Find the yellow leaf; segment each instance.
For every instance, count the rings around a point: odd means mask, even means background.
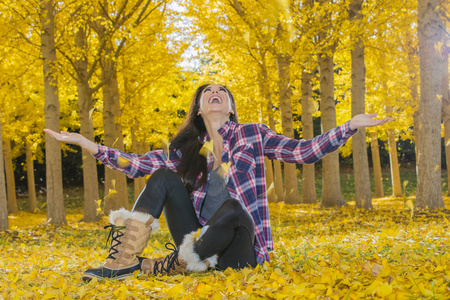
[[[221,166],[224,171],[225,174],[227,174],[229,169],[231,165],[231,162],[227,162],[229,163],[222,163]]]
[[[269,195],[271,195],[274,191],[274,184],[273,181],[267,190],[266,194]]]
[[[117,165],[121,168],[125,168],[131,165],[130,164],[130,163],[128,159],[122,157],[118,157],[117,161]]]
[[[116,139],[113,143],[111,147],[114,147],[115,143],[117,142],[119,138],[116,138]]]
[[[210,153],[214,153],[213,150],[213,140],[209,140],[211,141],[206,141],[201,148],[199,153],[203,156],[207,158],[210,154]]]
[[[380,297],[384,297],[392,293],[393,288],[392,287],[392,286],[386,283],[383,283],[377,290],[376,288],[376,292]]]
[[[409,182],[410,181],[407,180],[403,181],[403,189],[406,189],[406,185],[407,186]]]
[[[436,165],[434,170],[435,172],[439,170],[440,166],[441,165]]]
[[[371,274],[374,276],[376,276],[381,273],[382,270],[382,266],[377,263],[374,263],[373,267],[372,268]]]
[[[186,292],[182,284],[176,284],[170,288],[167,292],[167,295],[171,298],[173,298],[177,296],[185,294]]]
[[[406,201],[405,204],[406,208],[410,210],[410,214],[411,218],[412,219],[414,215],[414,205],[413,203],[410,199]]]
[[[93,120],[92,116],[95,109],[96,108],[92,108],[89,112],[89,119],[92,125],[93,122]]]
[[[170,154],[169,150],[170,148],[170,144],[168,140],[164,138],[161,141],[161,147],[164,151],[167,157],[167,161],[169,161],[170,157]]]

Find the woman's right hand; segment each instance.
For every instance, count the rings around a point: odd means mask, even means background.
[[[50,129],[45,129],[43,130],[53,138],[57,140],[65,143],[74,144],[82,147],[94,154],[98,152],[98,145],[90,141],[80,134],[78,133],[69,132],[65,131],[61,131],[60,133],[54,131]]]

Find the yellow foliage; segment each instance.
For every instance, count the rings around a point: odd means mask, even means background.
[[[408,213],[404,211],[404,202],[398,198],[374,199],[375,210],[370,212],[344,207],[338,211],[318,208],[312,205],[298,205],[270,204],[275,250],[271,255],[273,261],[254,268],[232,269],[174,276],[151,277],[135,274],[123,280],[95,280],[86,284],[80,280],[83,269],[100,265],[109,253],[104,244],[108,233],[101,228],[108,222],[106,217],[99,223],[82,223],[80,214],[67,214],[68,225],[60,227],[45,224],[45,213],[22,213],[9,217],[11,228],[0,236],[0,298],[9,299],[136,299],[149,298],[172,299],[227,299],[234,298],[257,299],[263,298],[278,299],[292,298],[299,299],[409,299],[422,298],[449,299],[450,293],[447,287],[450,281],[450,240],[447,227],[449,223],[447,213],[439,212],[416,215],[413,222],[409,221]],[[143,255],[148,257],[168,254],[163,246],[169,236],[167,225],[163,221],[161,231],[152,237]],[[450,202],[449,197],[445,201],[448,209]]]

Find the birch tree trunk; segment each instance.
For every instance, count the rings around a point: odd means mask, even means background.
[[[278,75],[279,79],[278,83],[280,98],[282,120],[283,134],[287,137],[294,138],[294,134],[292,116],[291,96],[290,77],[289,73],[290,65],[290,57],[285,54],[278,54],[277,59]],[[285,193],[284,199],[285,203],[291,204],[300,203],[298,188],[296,168],[295,164],[284,163],[284,171]]]
[[[365,128],[360,128],[356,134],[352,138],[353,165],[355,188],[355,204],[356,208],[373,209],[371,197],[370,177],[367,153],[366,136],[366,132]],[[352,70],[351,81],[352,116],[365,113],[365,69],[364,46],[360,37],[355,37],[357,40],[355,47],[351,52]],[[353,0],[349,7],[349,18],[351,22],[357,23],[361,18],[361,12],[362,0]]]
[[[85,56],[80,56],[75,62],[76,69],[78,77],[77,83],[78,103],[80,122],[80,131],[83,136],[89,140],[94,142],[94,134],[93,125],[90,117],[90,113],[93,108],[93,101],[91,89],[89,85],[88,64]],[[101,216],[97,212],[98,203],[96,202],[99,198],[97,170],[96,159],[86,150],[82,148],[83,174],[84,204],[84,213],[83,222],[95,222],[101,219]],[[75,44],[81,53],[86,52],[86,38],[84,29],[80,27],[75,38]]]
[[[380,198],[384,197],[384,193],[382,179],[382,174],[380,158],[379,150],[378,137],[377,131],[372,131],[370,134],[371,138],[371,142],[372,158],[374,175],[375,189],[375,196],[376,198]]]
[[[442,61],[435,47],[441,40],[441,31],[442,23],[438,8],[439,4],[439,0],[418,0],[418,35],[420,59],[420,86],[419,119],[420,133],[419,137],[418,154],[417,194],[416,195],[415,207],[427,207],[431,209],[444,208],[441,183],[441,108],[441,102],[438,97],[442,92]]]
[[[3,139],[4,163],[5,171],[6,175],[7,191],[8,214],[16,214],[19,212],[17,204],[16,193],[14,173],[13,162],[12,163],[11,142],[7,137]]]
[[[34,163],[32,155],[33,155],[30,143],[27,140],[25,143],[26,157],[27,179],[28,192],[29,206],[29,211],[33,213],[36,212],[37,207],[36,200],[35,182],[34,173]]]
[[[41,48],[43,63],[44,84],[45,104],[45,124],[46,128],[59,132],[60,127],[59,97],[56,64],[57,63],[55,41],[55,21],[54,0],[41,0],[41,24],[42,28],[41,37]],[[46,149],[46,176],[47,198],[47,219],[49,223],[56,224],[65,224],[67,223],[65,214],[63,196],[61,152],[60,142],[54,139],[48,133],[45,137]]]
[[[302,124],[303,138],[307,140],[314,138],[313,123],[312,85],[310,72],[302,71],[301,84],[302,97],[301,101],[302,109]],[[317,203],[317,198],[315,184],[315,164],[302,164],[302,203]]]
[[[5,230],[9,228],[8,213],[7,203],[6,180],[4,172],[4,166],[3,149],[2,136],[1,121],[0,123],[0,230]]]

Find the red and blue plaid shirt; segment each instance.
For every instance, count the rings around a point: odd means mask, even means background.
[[[264,161],[264,156],[289,163],[313,163],[342,146],[356,131],[351,130],[348,122],[310,140],[301,140],[291,139],[276,133],[263,124],[257,123],[237,124],[228,120],[218,131],[223,138],[222,163],[231,163],[227,174],[228,178],[227,187],[231,197],[239,201],[249,213],[254,221],[256,234],[255,251],[259,265],[269,260],[269,252],[273,250],[273,242],[269,216],[266,188]],[[99,145],[99,152],[94,156],[104,164],[111,168],[121,171],[129,177],[134,178],[151,174],[160,168],[168,168],[176,172],[181,156],[181,151],[173,148],[167,152],[161,149],[151,151],[143,155],[138,155],[124,152]],[[191,199],[200,224],[205,225],[207,220],[200,216],[202,205],[205,198],[208,183],[191,193]],[[207,157],[208,169],[212,171],[213,159],[212,154]],[[203,142],[209,140],[208,135]]]

